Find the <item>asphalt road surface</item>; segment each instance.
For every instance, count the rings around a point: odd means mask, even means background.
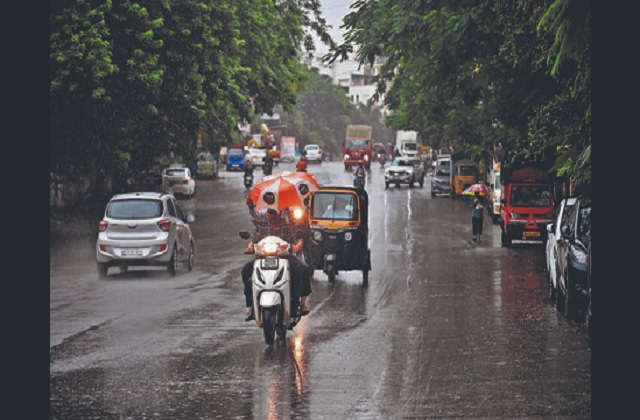
[[[164,269],[112,271],[107,279],[98,279],[95,265],[94,244],[98,220],[89,217],[66,229],[55,228],[50,237],[50,419],[290,419],[540,418],[591,419],[591,344],[584,326],[565,320],[546,299],[546,272],[543,244],[516,244],[511,248],[500,247],[500,231],[486,216],[483,243],[472,242],[470,207],[465,199],[430,195],[429,177],[423,188],[403,186],[385,189],[382,169],[374,163],[365,185],[371,198],[370,241],[372,264],[368,286],[363,285],[361,272],[341,272],[332,285],[321,271],[316,271],[312,281],[311,312],[279,345],[265,347],[262,331],[252,322],[245,323],[240,268],[248,260],[238,230],[251,230],[241,173],[221,171],[219,180],[199,180],[197,198],[179,201],[185,211],[195,213],[196,267],[191,273],[183,269],[173,278]],[[321,184],[351,184],[352,178],[339,162],[308,166]],[[273,170],[293,169],[293,164],[282,164]]]

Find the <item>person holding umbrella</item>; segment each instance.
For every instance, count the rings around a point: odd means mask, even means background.
[[[484,205],[482,197],[479,192],[475,192],[472,204],[472,232],[474,236],[472,239],[473,241],[480,242],[483,231],[483,225]]]

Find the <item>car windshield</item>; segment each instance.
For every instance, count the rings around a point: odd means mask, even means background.
[[[417,149],[417,144],[415,143],[405,143],[404,145],[404,149],[407,150],[416,151]]]
[[[347,220],[357,220],[358,216],[357,211],[357,198],[355,194],[347,193],[315,193],[313,197],[313,202],[311,210],[311,218],[316,219]]]
[[[398,160],[398,159],[393,161],[392,166],[412,167],[416,166],[418,165],[414,165],[414,162],[407,160]],[[419,164],[419,162],[415,162],[418,164]]]
[[[443,167],[436,169],[436,176],[450,176],[450,169],[448,168],[441,168]]]
[[[144,200],[134,199],[132,200],[121,200],[111,202],[107,209],[106,215],[110,218],[115,219],[141,219],[156,218],[162,216],[162,202],[158,200]]]
[[[232,149],[228,151],[228,155],[231,156],[242,156],[242,151],[239,149]]]
[[[346,147],[347,149],[360,150],[366,150],[367,148],[367,140],[355,139],[349,139],[347,140],[346,141]]]
[[[532,185],[526,186],[518,185],[514,185],[512,190],[511,199],[512,206],[542,207],[546,207],[551,206],[550,190],[548,186],[538,185]]]
[[[577,235],[582,238],[586,237],[590,237],[591,213],[591,208],[590,204],[586,205],[583,205],[580,209],[578,216],[578,230]]]
[[[472,176],[476,174],[476,169],[474,166],[466,165],[464,166],[460,166],[459,169],[459,175],[468,176]]]

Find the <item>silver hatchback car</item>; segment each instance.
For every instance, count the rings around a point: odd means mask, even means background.
[[[124,272],[131,266],[165,266],[171,275],[175,275],[181,262],[189,272],[193,269],[195,262],[195,241],[189,226],[196,219],[191,213],[185,216],[173,195],[153,192],[137,192],[114,195],[107,205],[103,219],[99,224],[99,230],[96,246],[97,270],[100,277],[107,277],[109,267],[119,267]]]

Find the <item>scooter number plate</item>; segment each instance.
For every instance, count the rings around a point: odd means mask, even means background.
[[[260,268],[263,269],[277,269],[279,260],[274,258],[270,258],[266,259],[262,259],[260,262]]]

